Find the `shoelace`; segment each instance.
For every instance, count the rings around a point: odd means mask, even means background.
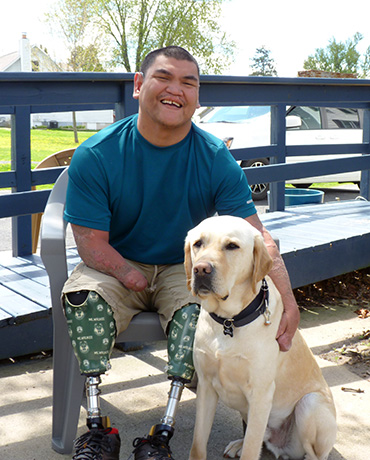
[[[75,457],[74,455],[73,460],[98,460],[102,459],[102,454],[101,456],[102,449],[109,452],[111,448],[107,434],[104,431],[92,430],[86,433],[76,440],[75,446],[76,452]]]
[[[172,453],[170,448],[160,437],[156,436],[148,436],[148,438],[144,437],[139,437],[134,439],[133,443],[134,449],[133,453],[135,453],[139,450],[142,445],[149,444],[153,448],[157,450],[149,453],[153,459],[161,460],[165,457],[166,458],[171,458],[170,456]]]

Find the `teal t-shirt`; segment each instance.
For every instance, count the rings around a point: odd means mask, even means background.
[[[167,147],[154,146],[143,138],[137,128],[137,114],[109,126],[87,140],[75,150],[69,170],[69,183],[64,217],[70,223],[109,232],[110,244],[125,258],[148,264],[167,264],[182,263],[184,243],[187,232],[205,218],[215,214],[236,216],[244,218],[256,213],[251,194],[245,175],[222,141],[193,125],[188,135],[178,144]]]

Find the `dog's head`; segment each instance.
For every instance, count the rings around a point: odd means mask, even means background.
[[[234,294],[241,295],[247,289],[252,289],[253,293],[257,293],[257,284],[270,271],[272,264],[272,260],[268,253],[260,232],[251,225],[245,219],[229,216],[210,217],[188,232],[185,243],[185,266],[188,288],[196,295],[202,299],[208,299],[212,297],[220,302],[225,301]]]

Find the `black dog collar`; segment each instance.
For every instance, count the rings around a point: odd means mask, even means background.
[[[263,279],[261,288],[259,293],[251,303],[246,307],[237,315],[231,318],[224,318],[219,316],[214,313],[210,313],[210,316],[218,323],[223,325],[224,329],[224,334],[233,337],[233,331],[234,327],[241,327],[254,321],[258,317],[264,313],[266,318],[265,322],[266,326],[270,324],[270,314],[268,307],[269,292],[267,283],[265,279]]]

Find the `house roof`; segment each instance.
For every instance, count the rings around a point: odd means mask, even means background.
[[[41,71],[62,71],[61,67],[53,61],[49,55],[36,45],[31,45],[31,57],[32,61],[42,59],[42,67]],[[0,72],[5,71],[13,64],[17,62],[20,58],[20,52],[16,51],[0,57]]]
[[[19,53],[20,52],[16,51],[3,56],[0,56],[0,71],[4,71],[19,59]]]

